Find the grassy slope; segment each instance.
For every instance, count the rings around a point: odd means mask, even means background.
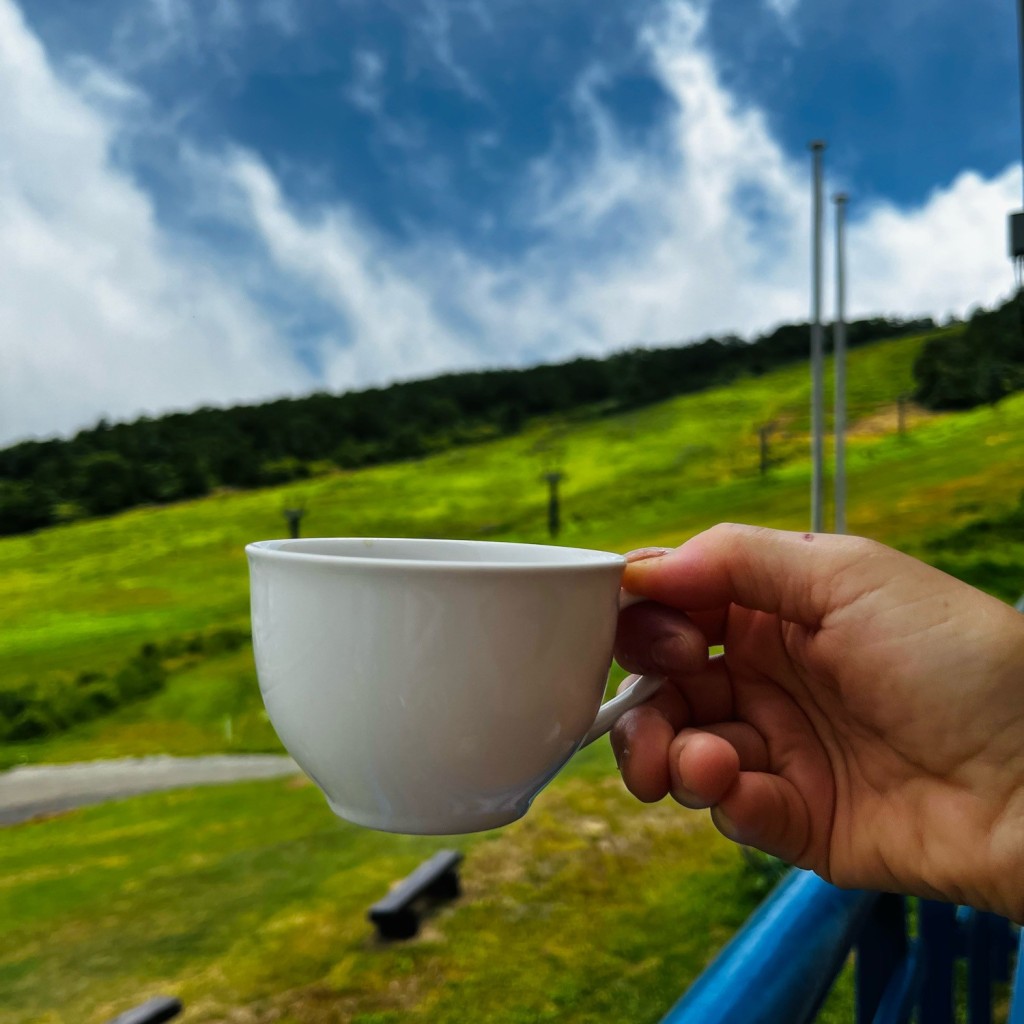
[[[806,440],[808,385],[804,368],[796,367],[618,417],[569,426],[537,424],[518,437],[413,463],[329,476],[293,487],[219,496],[171,507],[141,509],[115,517],[0,541],[0,600],[6,615],[0,646],[0,686],[55,671],[108,667],[132,652],[142,641],[247,619],[247,584],[242,547],[251,539],[281,535],[283,505],[302,497],[310,507],[304,531],[311,535],[413,535],[545,540],[545,492],[539,476],[554,460],[565,470],[563,542],[620,549],[636,544],[677,541],[723,518],[794,527],[806,526],[808,475]],[[906,546],[945,523],[1015,499],[1015,480],[1003,470],[1024,455],[1024,397],[1006,401],[997,410],[921,421],[903,444],[890,433],[875,430],[884,416],[875,416],[850,443],[850,529]],[[864,419],[906,389],[919,339],[905,339],[856,350],[850,364],[851,419]],[[784,425],[772,450],[792,459],[764,480],[757,475],[756,427],[772,419]]]
[[[92,809],[4,832],[0,869],[0,1022],[100,1021],[156,990],[181,993],[195,1022],[221,1020],[239,1006],[250,1021],[393,1021],[658,1020],[757,897],[734,852],[695,817],[670,806],[644,808],[622,795],[606,745],[597,745],[576,759],[544,794],[525,821],[491,836],[465,839],[467,897],[435,920],[419,942],[386,949],[375,946],[363,917],[367,904],[438,843],[352,829],[332,819],[315,791],[279,782],[160,795]],[[280,507],[297,493],[308,499],[308,533],[429,534],[544,540],[544,490],[537,477],[555,459],[567,470],[565,542],[612,548],[677,541],[722,518],[799,528],[807,525],[806,373],[797,368],[621,417],[562,427],[538,426],[513,439],[410,464],[324,478],[298,488],[217,497],[0,542],[0,600],[6,619],[0,646],[1,685],[41,673],[113,664],[147,639],[245,619],[244,541],[280,533]],[[907,388],[916,341],[906,340],[856,351],[851,362],[852,404],[859,425],[850,453],[851,529],[912,549],[966,521],[1008,509],[1019,496],[1015,467],[1024,453],[1024,396],[972,414],[920,419],[907,439],[893,437],[892,397]],[[6,751],[7,757],[81,757],[166,749],[185,753],[225,747],[224,719],[231,716],[234,747],[253,750],[274,743],[257,706],[248,655],[240,652],[179,673],[159,697],[50,742]],[[757,474],[756,426],[773,418],[783,423],[774,448],[792,459],[763,480]],[[1024,553],[1011,547],[999,552],[1009,568],[1024,566]],[[837,1015],[849,1006],[848,989],[837,998]],[[1014,575],[998,577],[1011,597]]]
[[[528,818],[498,833],[454,840],[466,853],[463,898],[431,920],[418,941],[381,947],[365,917],[366,907],[430,852],[453,841],[377,835],[331,819],[314,789],[280,781],[158,795],[84,811],[43,825],[10,830],[1,851],[0,1021],[96,1024],[153,993],[174,991],[186,1001],[192,1022],[222,1020],[241,1006],[249,1022],[397,1022],[657,1020],[755,904],[761,893],[733,849],[701,817],[680,815],[669,805],[639,808],[613,779],[569,779],[540,798]],[[77,853],[71,871],[62,852],[72,845]]]
[[[0,541],[0,602],[6,614],[0,642],[0,687],[53,673],[114,665],[147,640],[247,619],[247,581],[242,547],[249,540],[281,533],[280,507],[300,496],[308,501],[307,533],[475,536],[545,541],[544,467],[557,463],[565,469],[563,542],[622,550],[648,543],[673,544],[722,519],[793,528],[806,527],[809,483],[806,453],[808,381],[804,367],[795,367],[615,418],[535,426],[515,438],[410,463],[334,475],[295,487],[220,496],[179,506],[137,510],[117,517]],[[911,363],[921,339],[903,339],[856,350],[849,367],[852,434],[849,451],[850,528],[933,558],[925,542],[965,522],[1012,507],[1021,485],[1006,466],[1020,465],[1024,456],[1024,395],[970,414],[914,418],[908,437],[896,437],[893,396],[909,388]],[[181,672],[159,698],[44,742],[0,746],[0,765],[26,760],[63,760],[154,751],[193,753],[221,749],[275,749],[275,739],[261,716],[248,652]],[[1005,543],[939,560],[949,568],[1012,600],[1024,589],[1024,545]],[[780,425],[771,450],[783,460],[766,478],[758,475],[756,427],[771,420]]]
[[[166,689],[147,700],[122,707],[114,712],[42,741],[0,743],[0,770],[18,763],[83,761],[98,758],[135,757],[161,753],[188,756],[214,753],[281,752],[281,747],[263,710],[256,681],[251,648],[207,660],[172,675]]]

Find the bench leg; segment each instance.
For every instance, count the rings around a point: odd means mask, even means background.
[[[431,898],[438,900],[454,900],[462,894],[457,870],[453,868],[442,875],[431,885],[428,893]]]
[[[416,911],[411,908],[405,908],[374,919],[380,938],[384,941],[413,938],[419,931],[419,916]]]

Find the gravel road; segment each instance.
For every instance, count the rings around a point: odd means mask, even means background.
[[[280,777],[299,772],[298,766],[289,757],[274,755],[218,755],[187,758],[160,756],[53,765],[29,765],[16,767],[0,774],[0,826],[17,824],[34,818],[83,806],[160,790]]]

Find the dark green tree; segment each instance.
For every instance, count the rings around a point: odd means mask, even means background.
[[[92,514],[105,515],[134,504],[140,498],[134,469],[125,457],[113,451],[96,451],[85,455],[77,464],[77,497],[82,506]]]
[[[1007,395],[1024,387],[1024,326],[1021,308],[1022,299],[1018,297],[991,311],[980,310],[973,315],[963,329],[937,335],[924,345],[914,364],[915,399],[931,409],[969,409],[981,404],[995,403]]]
[[[0,480],[0,533],[21,533],[50,525],[54,520],[54,499],[44,488],[32,481],[12,480]]]

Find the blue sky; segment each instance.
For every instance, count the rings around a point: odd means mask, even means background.
[[[734,331],[749,334],[808,314],[808,139],[828,139],[829,186],[850,191],[851,312],[959,314],[1008,293],[1013,281],[1004,252],[1004,215],[1021,201],[1014,9],[1007,0],[717,0],[333,0],[0,0],[0,122],[9,128],[0,171],[0,332],[5,371],[0,386],[0,441],[67,431],[96,420],[326,388],[340,390],[459,368],[522,364]]]

